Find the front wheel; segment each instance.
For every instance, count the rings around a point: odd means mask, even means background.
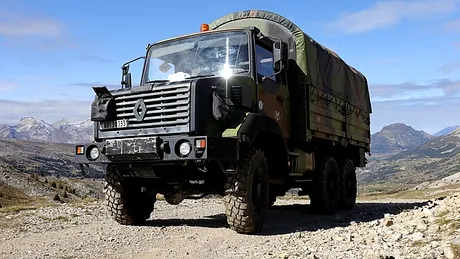
[[[118,173],[116,168],[112,166],[107,166],[106,183],[104,187],[104,192],[109,213],[112,218],[120,224],[125,225],[143,224],[150,216],[154,208],[154,204],[156,201],[156,194],[152,194],[147,192],[141,192],[141,187],[131,182],[126,182],[120,174]]]
[[[268,168],[263,151],[250,148],[240,148],[238,166],[235,174],[228,174],[225,186],[225,198],[227,221],[231,229],[239,233],[248,234],[256,233],[261,231],[264,222],[267,209],[269,202],[269,181]]]

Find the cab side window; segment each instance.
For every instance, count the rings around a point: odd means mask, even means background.
[[[273,63],[273,52],[259,45],[256,45],[256,59],[258,70],[258,74],[262,76],[270,76],[270,75],[274,74]]]
[[[272,75],[276,72],[273,67],[273,52],[266,47],[258,44],[256,44],[256,52],[255,50],[256,58],[256,62],[259,79],[266,76],[271,76],[265,80],[262,84],[265,89],[270,92],[277,92],[279,87],[279,86],[276,82],[276,76]]]

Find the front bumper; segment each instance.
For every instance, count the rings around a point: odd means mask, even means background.
[[[213,138],[205,136],[169,136],[165,137],[155,137],[129,138],[105,140],[101,142],[97,142],[77,145],[75,152],[75,162],[79,164],[104,163],[150,162],[171,161],[196,160],[216,159],[223,160],[236,160],[237,154],[237,141],[233,138]],[[190,144],[190,153],[181,155],[179,146],[184,142]],[[91,152],[95,147],[98,152]],[[97,158],[94,154],[98,154]],[[90,154],[93,153],[93,158]]]

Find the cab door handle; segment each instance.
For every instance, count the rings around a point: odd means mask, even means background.
[[[282,96],[278,96],[276,97],[277,101],[282,102],[285,100]]]

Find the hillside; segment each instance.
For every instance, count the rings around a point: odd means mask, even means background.
[[[364,170],[359,170],[358,176],[359,180],[362,184],[373,184],[377,183],[394,184],[405,184],[414,185],[429,181],[439,180],[443,178],[460,172],[460,128],[447,135],[435,138],[422,145],[389,157],[384,159],[376,159],[370,162]]]
[[[436,158],[450,158],[455,156],[460,153],[460,127],[452,132],[446,135],[432,139],[432,140],[420,146],[407,151],[403,152],[392,157],[390,159],[394,160],[399,159],[413,159]]]
[[[383,127],[382,130],[376,133],[371,136],[371,153],[374,155],[381,155],[396,154],[403,151],[409,150],[413,148],[421,145],[427,142],[434,137],[423,131],[418,131],[409,126],[402,123],[396,123]]]
[[[446,135],[450,133],[459,128],[460,128],[460,126],[449,126],[451,127],[447,127],[439,131],[432,136],[438,136],[436,137]]]
[[[74,145],[69,144],[51,143],[47,143],[10,139],[0,139],[0,167],[14,169],[24,173],[36,173],[42,176],[47,175],[71,177],[82,176],[80,169],[74,162]],[[97,171],[92,171],[85,177],[94,178],[101,178],[101,173]]]
[[[102,166],[92,166],[88,172],[82,173],[79,166],[74,163],[74,145],[68,144],[48,143],[28,141],[13,139],[0,139],[0,206],[22,204],[28,204],[52,200],[57,193],[63,200],[65,195],[67,199],[87,197],[86,196],[100,197],[102,189],[101,181],[103,176]]]
[[[75,143],[85,141],[91,141],[93,138],[93,123],[90,119],[79,122],[70,122],[69,120],[65,119],[55,122],[51,124],[42,120],[32,117],[25,117],[20,120],[18,124],[13,126],[5,125],[6,124],[0,125],[0,138],[5,138],[46,142],[57,143]]]

